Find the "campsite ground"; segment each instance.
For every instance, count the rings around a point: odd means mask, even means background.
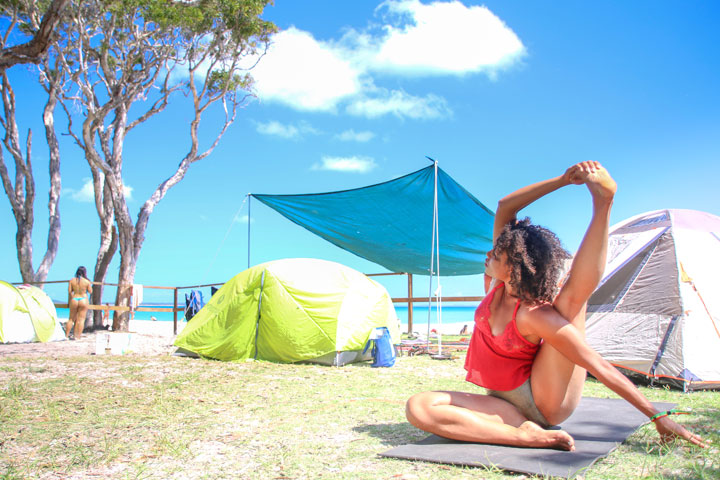
[[[40,478],[44,479],[137,478],[238,478],[283,479],[325,478],[372,479],[526,478],[495,470],[475,469],[380,458],[377,454],[392,447],[424,438],[425,434],[410,426],[404,418],[404,402],[411,393],[429,389],[469,389],[463,378],[463,355],[451,361],[431,360],[428,356],[400,357],[394,368],[373,370],[366,363],[338,368],[310,365],[285,365],[262,362],[225,363],[170,356],[172,333],[142,333],[134,354],[119,356],[88,354],[95,349],[93,334],[82,341],[0,347],[0,479]],[[662,478],[667,479],[719,478],[718,451],[702,450],[685,445],[660,446],[654,428],[645,425],[613,453],[583,474],[588,479]],[[651,400],[676,402],[696,413],[678,419],[705,437],[720,443],[720,393],[700,392],[689,395],[663,389],[643,389]],[[615,395],[590,379],[585,391],[587,396],[608,397]]]

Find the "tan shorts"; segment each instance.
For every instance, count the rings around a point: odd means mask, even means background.
[[[547,428],[551,426],[539,410],[535,404],[530,383],[530,378],[514,390],[506,391],[499,391],[487,389],[487,394],[504,400],[510,403],[514,406],[529,420],[537,424],[543,428]]]

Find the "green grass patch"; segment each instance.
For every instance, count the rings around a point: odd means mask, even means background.
[[[173,357],[104,356],[54,359],[30,358],[0,358],[0,479],[55,477],[92,478],[270,478],[395,479],[518,478],[496,469],[476,469],[379,458],[378,452],[423,438],[427,435],[406,423],[403,404],[412,393],[433,389],[481,391],[464,381],[463,354],[452,361],[435,361],[424,355],[399,358],[394,368],[374,369],[365,364],[337,367],[250,362],[228,363]],[[583,474],[586,479],[665,478],[720,478],[718,453],[683,444],[661,446],[651,425],[642,428],[609,456]],[[652,401],[669,401],[694,410],[694,414],[677,420],[717,444],[720,440],[720,394],[711,391],[686,394],[671,390],[642,388]],[[586,396],[615,397],[613,393],[593,380],[587,380]]]

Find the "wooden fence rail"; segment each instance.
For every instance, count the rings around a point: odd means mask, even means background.
[[[110,311],[125,312],[129,311],[152,312],[173,312],[173,333],[177,335],[178,312],[184,312],[186,308],[178,306],[178,291],[183,290],[217,286],[223,285],[225,283],[213,283],[209,284],[186,286],[174,286],[176,287],[143,285],[143,289],[173,290],[173,303],[172,307],[149,306],[132,309],[130,307],[105,304],[101,305],[89,305],[89,310],[102,310],[107,312],[108,316]],[[393,303],[408,303],[408,333],[413,332],[413,303],[429,302],[427,297],[413,297],[412,274],[390,272],[386,273],[365,274],[369,277],[380,276],[407,275],[408,296],[392,298]],[[443,297],[442,301],[453,302],[480,302],[484,296],[456,296],[454,297]],[[25,283],[36,285],[68,283],[70,280],[59,280],[57,281],[35,282],[15,282],[14,285],[19,285]],[[99,282],[90,282],[95,285],[118,287],[127,287],[127,285]],[[55,303],[55,308],[69,308],[68,303]]]

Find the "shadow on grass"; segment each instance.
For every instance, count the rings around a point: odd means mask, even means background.
[[[720,478],[720,469],[711,467],[709,468],[705,468],[701,470],[695,470],[691,472],[684,473],[668,473],[662,472],[658,478],[665,480],[715,480]]]
[[[391,423],[369,424],[364,424],[353,427],[353,430],[358,433],[367,434],[373,437],[380,439],[383,445],[391,447],[413,443],[426,437],[428,434],[416,428],[407,422],[401,423]]]

